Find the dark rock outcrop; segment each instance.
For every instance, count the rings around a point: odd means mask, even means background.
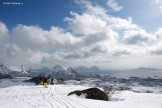
[[[80,90],[74,91],[69,93],[68,96],[71,95],[75,94],[79,96],[83,94],[84,94],[87,99],[91,99],[100,100],[108,101],[109,100],[107,94],[104,93],[104,92],[97,88],[90,88],[88,89],[87,89],[79,91]]]
[[[37,86],[40,82],[39,80],[39,76],[35,76],[37,77],[32,77],[31,79],[23,81],[26,82],[34,82]]]
[[[12,76],[8,75],[9,74],[4,74],[0,73],[0,79],[6,79],[7,78],[12,79]]]

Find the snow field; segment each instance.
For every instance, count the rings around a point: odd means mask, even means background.
[[[49,85],[48,89],[43,87],[44,86],[23,86],[19,85],[21,86],[16,86],[5,88],[0,88],[0,108],[161,108],[162,102],[162,94],[146,93],[135,93],[131,91],[118,91],[113,94],[111,98],[111,101],[103,101],[97,100],[85,99],[82,97],[77,97],[76,95],[68,96],[66,95],[70,92],[76,90],[81,90],[89,88],[89,87],[84,86],[72,85]]]

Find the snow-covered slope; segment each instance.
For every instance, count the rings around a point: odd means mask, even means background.
[[[101,101],[97,100],[85,99],[82,97],[78,97],[74,95],[70,96],[67,96],[68,93],[75,90],[82,90],[87,88],[89,88],[84,86],[64,85],[49,85],[48,89],[43,87],[44,86],[23,86],[19,85],[21,86],[16,86],[5,88],[1,88],[0,91],[0,108],[161,108],[162,100],[161,102],[162,96],[162,94],[146,93],[135,93],[131,91],[127,91],[117,92],[111,96],[111,101]]]

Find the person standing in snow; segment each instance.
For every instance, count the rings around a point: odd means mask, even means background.
[[[39,81],[42,86],[43,84],[43,75],[40,75],[39,77]]]
[[[51,78],[51,85],[54,85],[54,80],[55,79]]]
[[[45,88],[48,88],[48,85],[47,80],[45,76],[46,75],[42,75],[42,81]]]
[[[45,82],[47,82],[45,75],[42,75],[42,78],[43,86]]]

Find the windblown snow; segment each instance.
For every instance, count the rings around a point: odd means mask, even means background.
[[[48,89],[43,87],[44,86],[38,85],[18,85],[20,86],[15,86],[4,88],[0,88],[0,108],[162,108],[162,94],[158,93],[137,93],[130,91],[118,91],[113,94],[111,98],[111,101],[103,101],[97,100],[85,99],[84,96],[78,97],[74,95],[70,96],[67,96],[68,93],[75,90],[82,90],[90,87],[85,86],[73,85],[49,85]]]

